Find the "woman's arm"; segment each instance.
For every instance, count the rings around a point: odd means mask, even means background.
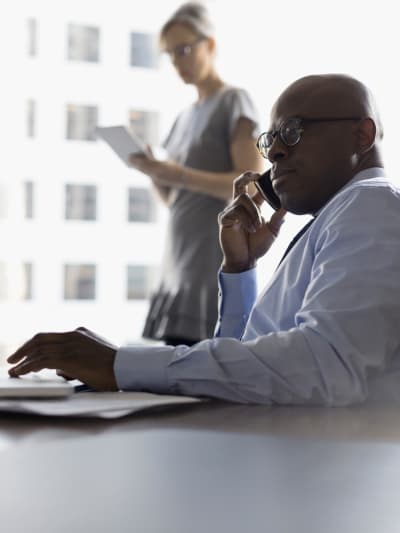
[[[226,200],[232,197],[232,185],[234,178],[247,170],[262,172],[264,167],[263,161],[256,148],[253,136],[253,124],[248,118],[240,118],[237,122],[231,140],[230,150],[234,169],[229,172],[212,172],[195,169],[167,161],[161,161],[145,156],[132,156],[131,161],[133,166],[151,177],[158,193],[164,201],[168,202],[170,188],[184,188],[189,190],[208,194],[212,196]]]
[[[172,190],[170,186],[166,186],[156,183],[154,179],[153,178],[152,183],[154,188],[157,194],[160,199],[164,204],[169,205],[170,197],[171,190]]]

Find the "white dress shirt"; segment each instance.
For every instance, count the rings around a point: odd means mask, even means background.
[[[220,273],[220,315],[215,338],[203,341],[193,346],[128,346],[118,349],[114,369],[118,386],[123,390],[142,390],[163,393],[213,397],[237,402],[272,404],[309,404],[339,406],[367,400],[382,401],[400,401],[400,191],[387,181],[382,168],[371,168],[358,174],[321,209],[314,222],[285,258],[263,291],[257,296],[255,270],[237,274]]]

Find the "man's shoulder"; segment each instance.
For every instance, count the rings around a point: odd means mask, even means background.
[[[380,215],[383,217],[395,216],[400,219],[400,188],[384,177],[376,177],[374,178],[362,179],[351,182],[335,195],[335,197],[320,211],[321,218],[328,218],[340,216],[347,216],[351,218],[358,219],[363,218],[363,215],[376,219]]]
[[[367,191],[371,192],[371,190],[378,194],[383,192],[384,193],[392,193],[399,198],[400,192],[400,187],[396,185],[389,180],[383,176],[376,176],[378,177],[373,177],[361,179],[349,182],[349,184],[343,190],[343,192],[360,191]]]
[[[309,241],[314,253],[329,247],[333,255],[338,254],[340,249],[348,254],[354,254],[356,262],[361,260],[363,249],[372,262],[375,254],[386,254],[392,258],[393,264],[400,265],[400,189],[384,178],[373,178],[352,183],[341,191],[321,210],[311,228]]]

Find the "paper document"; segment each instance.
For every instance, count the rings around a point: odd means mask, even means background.
[[[97,127],[95,131],[98,137],[104,140],[120,158],[127,166],[131,166],[129,162],[129,155],[136,153],[142,153],[146,152],[146,145],[139,137],[122,125],[116,125],[118,126],[102,127]]]
[[[69,417],[67,416],[82,417],[115,418],[125,416],[140,411],[163,407],[200,402],[200,399],[182,396],[160,395],[137,392],[81,392],[64,399],[18,400],[0,400],[0,412],[23,413],[33,415]]]

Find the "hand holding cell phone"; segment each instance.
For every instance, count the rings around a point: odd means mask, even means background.
[[[248,171],[237,177],[233,184],[233,199],[219,215],[220,242],[223,255],[222,271],[229,273],[243,272],[255,267],[257,260],[267,252],[277,237],[285,215],[285,210],[277,208],[277,202],[275,202],[276,210],[268,220],[264,219],[260,209],[265,195],[260,194],[248,195],[248,186],[260,179],[260,175],[255,172]]]

